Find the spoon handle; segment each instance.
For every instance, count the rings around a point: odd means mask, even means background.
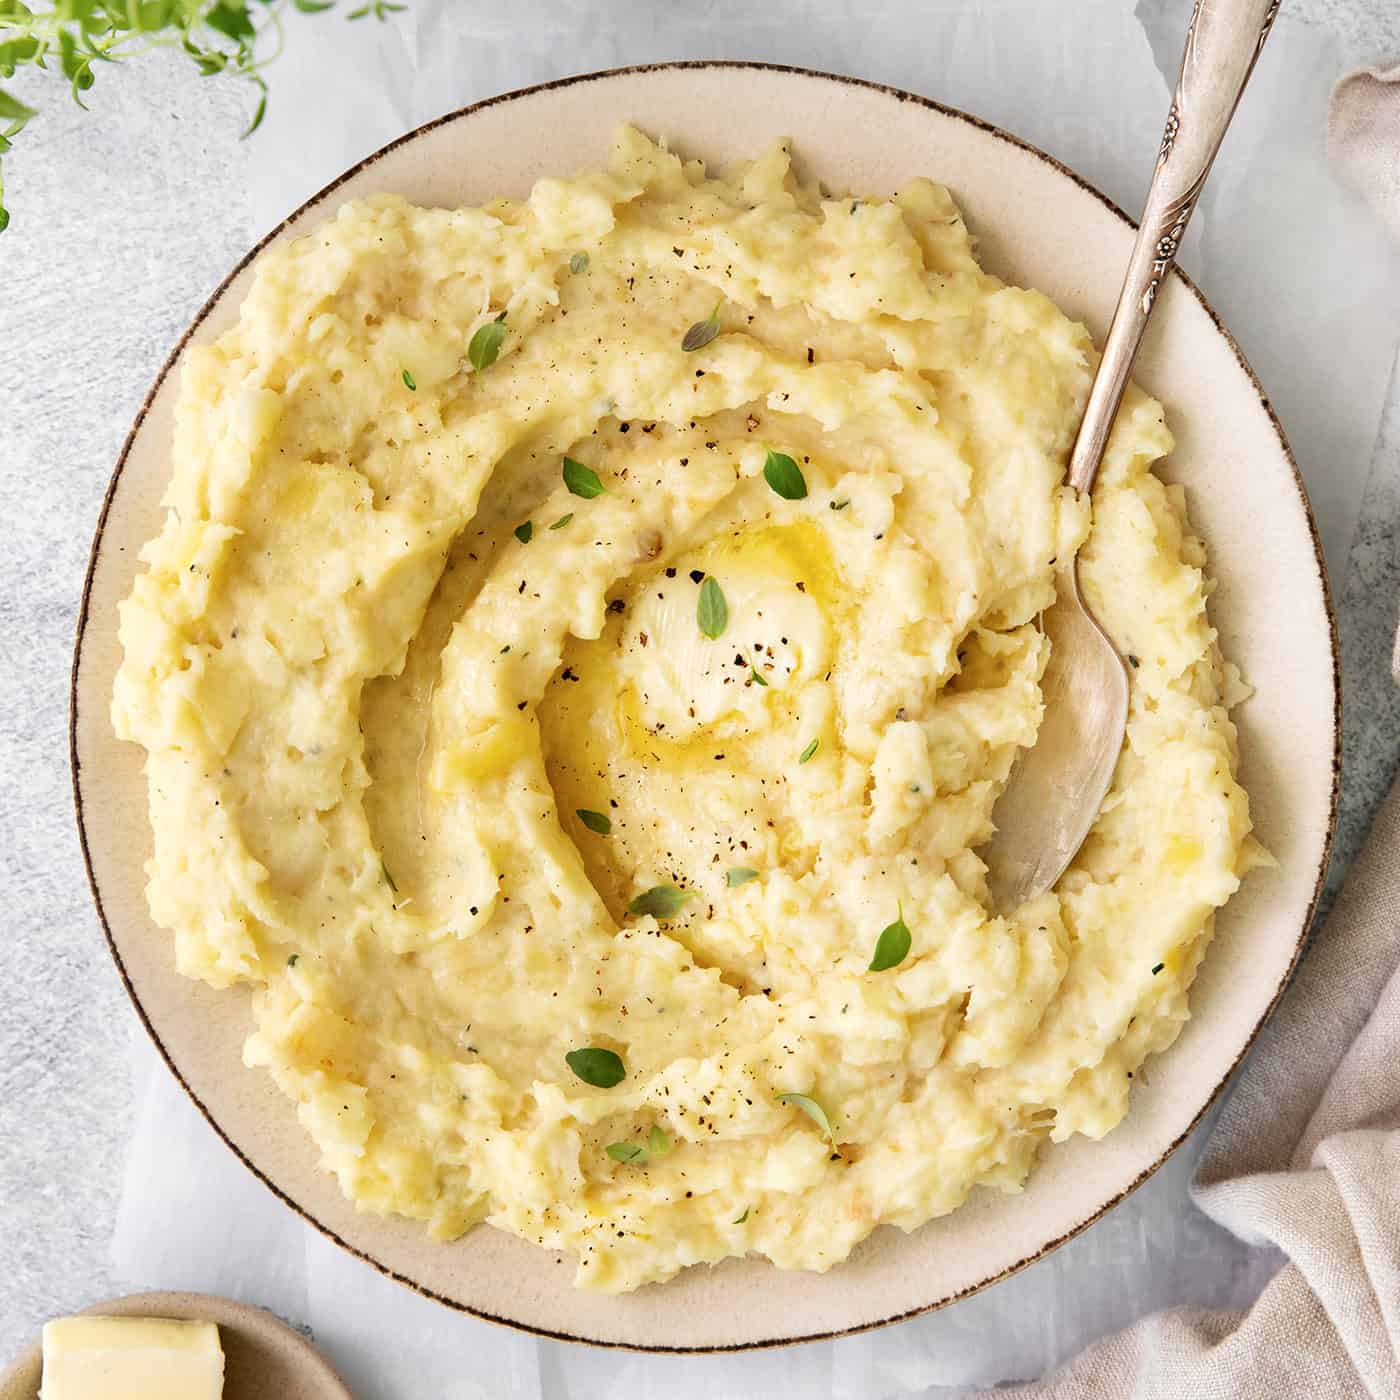
[[[1070,459],[1066,481],[1079,492],[1090,490],[1160,286],[1170,271],[1188,223],[1222,141],[1278,11],[1282,0],[1197,0],[1187,32],[1181,68],[1138,233],[1100,363]]]

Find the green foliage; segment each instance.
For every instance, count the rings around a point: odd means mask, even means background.
[[[257,129],[266,111],[268,91],[263,71],[281,47],[281,16],[288,2],[297,13],[316,14],[333,9],[338,0],[54,0],[45,7],[34,7],[22,0],[0,0],[0,78],[11,79],[20,68],[33,68],[66,79],[73,99],[83,106],[82,95],[92,87],[101,65],[115,63],[158,48],[182,52],[204,77],[227,75],[246,81],[256,90],[258,101],[245,137]],[[0,159],[36,112],[0,87]],[[406,6],[375,0],[347,14],[349,20],[371,16],[382,21]],[[11,217],[4,204],[3,167],[0,163],[0,232],[8,226]]]

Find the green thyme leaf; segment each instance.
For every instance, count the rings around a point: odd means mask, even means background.
[[[792,457],[769,449],[767,453],[763,473],[766,482],[775,493],[786,500],[800,500],[808,495],[807,484],[800,468]]]
[[[598,1047],[589,1047],[568,1052],[565,1057],[567,1065],[577,1077],[593,1087],[604,1088],[614,1087],[624,1079],[626,1072],[621,1058],[613,1051]]]
[[[756,869],[745,867],[735,867],[729,869],[726,874],[726,885],[731,888],[739,886],[757,878],[759,873]]]
[[[715,640],[725,632],[728,622],[728,612],[727,601],[721,587],[715,577],[707,575],[702,581],[697,604],[697,623],[702,634]]]
[[[402,378],[403,382],[408,389],[415,392],[417,388],[416,380],[407,368],[402,371]]]
[[[910,931],[903,919],[901,905],[898,918],[883,929],[879,936],[868,970],[876,972],[887,970],[900,964],[909,953],[912,940]]]
[[[556,531],[565,527],[573,518],[573,513],[571,512],[562,516],[548,527],[552,531]]]
[[[830,1143],[835,1144],[834,1136],[828,1116],[823,1107],[813,1098],[805,1094],[793,1092],[784,1092],[775,1096],[778,1102],[797,1107],[815,1123]]]
[[[820,741],[819,738],[814,738],[804,749],[799,757],[799,764],[805,764],[814,756],[818,749]]]
[[[577,275],[587,271],[590,261],[589,254],[584,251],[574,252],[570,259],[569,265],[571,273]]]
[[[720,330],[718,315],[722,300],[717,302],[709,317],[690,326],[682,340],[682,351],[687,352],[697,351],[715,340]]]
[[[767,688],[770,684],[766,678],[760,673],[754,663],[750,661],[751,680],[762,687]]]
[[[666,919],[675,915],[693,895],[694,891],[682,890],[671,883],[652,887],[635,897],[628,906],[628,913],[639,916],[650,915],[658,919]]]
[[[294,968],[299,960],[299,954],[293,953],[288,957],[286,965],[289,968]]]
[[[647,1150],[653,1156],[661,1156],[669,1153],[673,1145],[670,1138],[659,1125],[653,1125],[648,1135],[647,1144]]]
[[[587,809],[576,809],[576,815],[586,828],[600,835],[610,835],[612,828],[610,818],[605,814]]]
[[[398,887],[394,879],[385,862],[381,859],[381,869],[384,879],[394,894],[398,894]]]
[[[743,1212],[730,1223],[736,1225],[740,1225],[746,1222],[750,1213],[750,1207],[746,1206]]]
[[[648,1151],[641,1145],[636,1143],[619,1141],[607,1145],[605,1149],[606,1154],[612,1159],[622,1163],[629,1163],[645,1161]]]
[[[468,359],[477,371],[482,371],[494,364],[499,354],[507,332],[505,322],[507,313],[503,310],[495,319],[479,327],[471,338],[468,347]]]
[[[312,14],[320,13],[333,7],[335,0],[293,0],[293,7],[301,13]]]
[[[563,460],[563,481],[572,494],[585,499],[592,499],[605,492],[605,488],[597,474],[589,467],[567,456]]]
[[[516,527],[513,532],[516,538],[523,544],[529,543],[533,534],[533,526],[532,522],[527,520]]]
[[[849,497],[838,501],[833,499],[829,503],[829,508],[833,511],[844,511],[850,504]]]

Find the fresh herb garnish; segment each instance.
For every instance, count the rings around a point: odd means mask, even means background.
[[[746,867],[735,867],[729,869],[726,874],[726,885],[731,888],[739,886],[759,877],[759,871]]]
[[[901,904],[897,919],[883,929],[879,936],[869,967],[869,971],[880,972],[894,967],[902,962],[909,953],[912,941],[911,933],[903,919]]]
[[[805,764],[814,756],[818,749],[820,741],[819,738],[814,738],[804,749],[799,757],[799,764]]]
[[[299,953],[293,953],[288,957],[286,965],[289,968],[294,968],[299,960]]]
[[[1164,968],[1164,963],[1157,963],[1151,970],[1154,976],[1160,973]]]
[[[697,623],[701,632],[707,637],[715,640],[722,635],[726,629],[728,621],[727,601],[720,585],[714,577],[706,576],[701,585],[697,603]]]
[[[789,1104],[798,1108],[814,1122],[834,1147],[835,1143],[833,1132],[827,1113],[815,1099],[805,1094],[793,1092],[784,1092],[775,1096],[779,1103]]]
[[[687,352],[697,351],[712,342],[718,335],[720,329],[718,315],[722,300],[717,302],[709,317],[690,326],[682,341],[682,351]]]
[[[604,1148],[607,1155],[618,1162],[627,1163],[644,1163],[651,1157],[664,1155],[670,1151],[672,1146],[671,1140],[658,1125],[654,1125],[650,1130],[646,1144],[621,1141],[609,1144]]]
[[[468,359],[477,371],[482,371],[496,362],[507,332],[505,324],[507,312],[503,311],[494,319],[479,327],[471,338],[468,347]]]
[[[533,527],[532,522],[527,520],[516,527],[513,532],[516,538],[523,544],[529,543],[532,537],[533,531]]]
[[[829,503],[829,508],[833,511],[841,511],[846,509],[850,504],[850,498],[845,498],[839,501],[833,499]]]
[[[624,1079],[626,1072],[621,1058],[613,1051],[598,1047],[589,1047],[568,1052],[565,1057],[567,1065],[577,1077],[593,1087],[604,1088],[614,1087]]]
[[[749,665],[752,681],[765,688],[769,687],[769,682],[758,670],[755,664],[751,661]]]
[[[551,524],[548,528],[552,531],[557,531],[565,527],[573,518],[573,513],[571,512],[565,514]]]
[[[671,883],[652,887],[635,897],[628,906],[628,913],[640,916],[650,915],[660,919],[669,918],[676,914],[693,895],[694,891],[682,890]]]
[[[730,1223],[736,1225],[740,1225],[746,1222],[750,1213],[750,1207],[746,1206],[743,1212]]]
[[[576,809],[576,815],[586,828],[600,835],[609,835],[612,829],[610,818],[605,814],[587,809]]]
[[[392,892],[397,895],[399,891],[395,881],[385,862],[381,858],[381,869],[384,879],[389,886]]]
[[[403,11],[407,7],[403,4],[394,3],[390,0],[370,0],[347,15],[348,20],[357,20],[372,15],[377,19],[383,21],[392,13]],[[294,0],[297,9],[304,9],[307,4],[317,5],[317,0]]]
[[[589,467],[567,456],[563,460],[563,481],[572,494],[585,499],[592,499],[605,492],[605,488],[597,474]]]
[[[416,391],[417,387],[416,380],[407,368],[402,370],[402,381],[409,390]]]
[[[569,262],[570,272],[576,275],[583,273],[588,269],[590,260],[589,254],[585,251],[579,251],[572,255]]]
[[[781,497],[788,500],[803,500],[808,493],[805,477],[794,459],[790,456],[768,449],[762,475],[772,490]]]

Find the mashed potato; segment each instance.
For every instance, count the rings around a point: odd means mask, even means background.
[[[482,1220],[574,1257],[580,1286],[618,1292],[745,1251],[787,1268],[828,1269],[882,1221],[909,1229],[958,1206],[976,1184],[1017,1191],[1046,1140],[1103,1135],[1123,1118],[1133,1070],[1176,1037],[1216,910],[1258,861],[1227,707],[1245,693],[1208,623],[1204,550],[1151,464],[1172,447],[1160,405],[1130,390],[1089,508],[1060,483],[1095,358],[1087,333],[1042,296],[986,276],[949,193],[918,179],[893,200],[829,199],[794,175],[782,144],[722,180],[623,129],[606,172],[539,182],[527,202],[435,211],[374,197],[263,257],[236,328],[188,356],[179,405],[166,523],[122,612],[116,732],[146,747],[154,843],[149,900],[186,976],[254,989],[245,1061],[275,1077],[345,1193],[367,1211],[406,1214],[448,1241]],[[1098,826],[1054,892],[993,918],[978,848],[1017,750],[1035,742],[1047,645],[1035,621],[1077,550],[1087,596],[1133,666],[1129,737]]]

